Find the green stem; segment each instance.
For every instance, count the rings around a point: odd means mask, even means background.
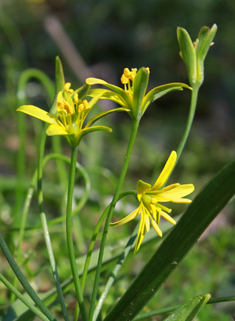
[[[17,157],[17,180],[16,199],[14,209],[14,226],[18,226],[20,221],[22,227],[23,225],[23,221],[20,217],[20,210],[24,195],[23,191],[23,187],[25,167],[25,148],[26,128],[25,115],[22,113],[18,113],[17,122],[18,131],[19,135],[19,151]],[[25,99],[26,97],[25,92],[25,88],[27,83],[31,78],[35,78],[40,81],[47,91],[49,97],[51,102],[53,99],[54,91],[54,87],[49,77],[41,71],[36,69],[28,69],[22,73],[19,80],[19,84],[17,90],[17,108],[25,103]],[[18,263],[21,256],[21,247],[22,243],[19,242],[17,253],[17,261]],[[24,231],[23,226],[21,229],[21,239],[23,239]],[[13,285],[16,286],[16,278],[13,279]],[[14,293],[11,296],[11,303],[14,299]]]
[[[139,125],[139,120],[133,120],[132,126],[132,130],[130,138],[125,157],[122,169],[116,190],[111,203],[105,224],[101,242],[99,257],[97,267],[95,278],[92,295],[91,299],[91,303],[89,317],[89,321],[92,321],[95,307],[96,298],[98,290],[98,287],[100,276],[104,251],[107,235],[111,218],[121,190],[125,177],[128,167],[134,143],[138,129]]]
[[[17,124],[18,129],[19,133],[19,140],[20,144],[17,159],[17,172],[18,186],[16,192],[16,200],[14,209],[15,217],[14,221],[17,226],[19,222],[20,208],[22,203],[23,197],[23,190],[22,188],[24,171],[25,161],[25,146],[26,128],[25,115],[21,113],[18,113]],[[46,89],[51,102],[53,99],[54,91],[54,87],[49,77],[41,71],[36,69],[28,69],[22,73],[19,80],[19,84],[17,90],[17,108],[25,103],[25,87],[30,78],[35,78],[42,83],[42,84]]]
[[[36,315],[42,320],[45,321],[49,321],[49,319],[39,310],[25,297],[9,282],[7,280],[4,276],[0,274],[0,280],[16,297],[23,303]]]
[[[120,253],[119,259],[115,267],[111,273],[107,283],[106,284],[104,289],[100,297],[93,315],[93,321],[96,321],[97,319],[105,299],[118,274],[118,273],[126,259],[136,239],[139,226],[137,225],[131,236],[126,245],[125,248],[121,254]]]
[[[85,285],[86,280],[89,268],[89,266],[95,243],[98,233],[103,222],[110,208],[111,203],[105,210],[101,216],[94,230],[91,240],[88,250],[86,258],[82,275],[81,282],[82,291],[84,291]],[[124,197],[128,195],[135,195],[136,197],[136,191],[128,191],[119,195],[118,201]],[[74,317],[74,321],[77,321],[79,313],[79,307],[77,304]]]
[[[74,249],[72,233],[72,212],[73,194],[75,178],[75,174],[77,157],[77,148],[71,148],[71,161],[70,166],[69,181],[67,198],[66,221],[67,242],[69,257],[74,284],[78,302],[80,308],[82,320],[85,321],[87,320],[87,317],[84,303],[82,291],[76,263]]]
[[[69,321],[69,318],[68,313],[66,308],[65,303],[63,296],[63,293],[61,287],[57,270],[57,268],[54,256],[48,227],[46,218],[45,213],[41,213],[40,215],[45,239],[48,253],[52,270],[53,275],[57,291],[60,304],[65,321]]]
[[[177,160],[175,165],[175,167],[180,157],[185,145],[189,135],[189,133],[191,129],[195,113],[197,102],[199,88],[198,86],[194,86],[192,91],[190,108],[186,126],[185,130],[180,143],[177,150]]]
[[[0,246],[10,266],[25,290],[29,295],[42,312],[45,314],[50,321],[57,321],[57,320],[50,311],[44,304],[40,299],[36,293],[34,291],[24,276],[22,272],[17,264],[14,259],[8,247],[3,238],[1,232],[0,234]]]

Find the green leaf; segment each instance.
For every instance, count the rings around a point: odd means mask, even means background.
[[[182,59],[183,59],[186,65],[188,71],[190,83],[191,85],[195,83],[196,77],[196,56],[195,49],[193,45],[192,41],[187,31],[183,28],[178,27],[177,30],[177,36],[181,52]]]
[[[160,288],[169,276],[179,264],[183,258],[197,241],[200,236],[228,202],[235,193],[235,161],[225,167],[215,176],[211,180],[206,186],[198,195],[188,208],[177,224],[163,242],[153,256],[140,273],[126,292],[106,317],[104,321],[120,321],[131,320],[137,315]]]
[[[156,87],[149,92],[145,97],[143,101],[142,110],[142,116],[149,104],[153,102],[169,92],[176,90],[183,90],[182,86],[183,87],[192,90],[192,88],[185,84],[181,83],[169,83],[171,84],[167,84]]]
[[[204,295],[199,295],[191,299],[185,303],[181,306],[169,316],[165,319],[163,320],[166,321],[192,321],[198,313],[204,306],[210,298],[211,296],[210,294],[206,294]]]
[[[135,77],[133,83],[133,106],[132,115],[136,118],[141,118],[142,114],[141,113],[141,109],[143,102],[144,97],[146,92],[147,87],[149,78],[149,75],[146,69],[147,68],[141,67],[143,68],[140,68]]]

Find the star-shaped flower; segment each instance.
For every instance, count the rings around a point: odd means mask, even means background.
[[[152,188],[151,185],[140,180],[137,184],[137,196],[139,203],[139,207],[130,214],[121,220],[117,222],[109,224],[112,226],[117,226],[122,225],[137,217],[139,215],[141,215],[140,222],[134,254],[137,252],[144,238],[146,232],[148,232],[150,228],[150,222],[157,233],[161,238],[162,234],[160,227],[159,229],[159,224],[161,216],[163,217],[171,223],[175,225],[176,223],[174,219],[168,214],[172,210],[158,203],[166,202],[181,203],[191,203],[191,200],[183,197],[193,192],[194,190],[194,184],[187,184],[181,185],[177,183],[164,187],[163,186],[167,180],[173,169],[176,162],[177,156],[176,152],[172,151],[163,169]]]
[[[184,88],[192,89],[188,85],[181,83],[171,83],[156,87],[146,93],[147,88],[149,79],[150,69],[143,67],[138,70],[135,67],[130,70],[127,68],[124,69],[123,74],[121,78],[121,82],[124,86],[124,89],[114,85],[110,84],[105,81],[101,79],[93,78],[87,78],[85,82],[89,85],[95,85],[99,84],[104,86],[110,89],[105,91],[101,97],[101,99],[107,99],[111,100],[115,102],[121,106],[127,109],[130,116],[134,119],[140,120],[143,115],[150,104],[165,94],[174,90],[182,90],[184,86]],[[90,91],[89,94],[92,97],[102,92],[105,89],[97,89],[97,88]]]
[[[59,92],[57,98],[57,108],[56,115],[53,115],[44,110],[32,105],[23,105],[16,110],[20,111],[37,118],[45,122],[50,124],[46,132],[48,136],[59,135],[64,135],[72,147],[78,146],[83,136],[90,132],[97,131],[105,131],[112,132],[111,128],[104,126],[90,126],[95,122],[102,117],[110,113],[118,111],[128,111],[124,108],[119,108],[102,112],[93,117],[84,127],[83,124],[88,114],[103,94],[96,94],[89,102],[85,99],[82,100],[79,96],[84,90],[85,85],[77,90],[75,91],[70,88],[71,84],[67,82],[64,86],[64,90]]]

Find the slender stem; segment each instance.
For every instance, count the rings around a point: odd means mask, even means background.
[[[190,107],[189,114],[185,130],[180,143],[177,150],[177,160],[175,165],[175,167],[180,157],[186,143],[187,139],[189,135],[190,129],[191,129],[195,113],[197,102],[197,100],[199,88],[198,86],[194,86],[192,91],[191,98],[191,102]]]
[[[55,281],[57,291],[60,304],[65,321],[69,321],[69,318],[68,313],[66,308],[65,303],[63,296],[63,293],[61,287],[57,270],[57,268],[54,256],[51,242],[50,238],[49,231],[46,218],[45,213],[41,213],[40,215],[45,239],[48,253],[52,270],[54,279]]]
[[[84,290],[85,284],[88,272],[89,266],[90,261],[93,250],[98,233],[103,222],[110,208],[111,204],[105,209],[105,210],[101,216],[94,230],[90,243],[87,254],[83,272],[81,283],[83,292]],[[136,191],[131,190],[120,194],[118,200],[118,201],[124,197],[128,195],[132,195],[136,196]]]
[[[49,319],[39,310],[24,296],[9,282],[7,280],[4,276],[0,274],[0,280],[16,297],[22,302],[36,315],[42,320],[45,321],[49,321]]]
[[[70,262],[73,279],[78,302],[80,308],[81,314],[83,321],[87,321],[87,317],[84,303],[82,291],[76,263],[74,249],[72,233],[72,212],[73,192],[75,179],[75,175],[77,156],[77,148],[71,148],[71,161],[70,166],[69,181],[67,198],[66,221],[67,243]]]
[[[50,311],[44,304],[38,296],[34,291],[24,276],[22,272],[17,264],[14,259],[8,247],[3,238],[1,232],[0,234],[0,246],[10,266],[25,290],[40,309],[47,317],[50,321],[55,321],[57,320]]]
[[[182,137],[177,150],[177,159],[175,164],[174,167],[175,168],[178,162],[183,150],[189,135],[192,125],[195,113],[197,102],[199,87],[194,85],[191,96],[191,101],[190,106],[189,113],[185,130]],[[173,171],[173,169],[171,173],[169,176],[164,185],[165,186],[170,178]]]
[[[122,169],[118,183],[116,189],[113,199],[111,203],[105,224],[101,242],[99,257],[96,272],[91,301],[90,311],[89,316],[89,321],[93,320],[93,315],[95,307],[96,298],[98,290],[98,287],[100,276],[104,251],[109,226],[114,209],[116,204],[118,200],[119,194],[121,190],[125,177],[128,167],[131,155],[132,150],[138,129],[139,125],[139,120],[133,120],[132,126],[132,130],[130,138],[125,157]]]
[[[104,289],[100,297],[93,315],[93,321],[96,321],[97,319],[105,299],[108,293],[116,278],[118,273],[126,259],[136,239],[139,226],[137,225],[131,236],[126,245],[125,248],[121,254],[120,253],[119,259],[115,267],[111,273],[107,283],[106,284]]]

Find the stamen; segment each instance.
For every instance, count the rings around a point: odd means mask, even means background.
[[[126,84],[129,82],[129,79],[123,74],[121,78],[121,83],[125,85]]]
[[[64,89],[64,90],[69,91],[71,86],[71,83],[67,82],[66,84],[65,82]]]
[[[74,97],[74,102],[77,104],[79,102],[78,95],[79,94],[75,93],[73,99]]]
[[[129,79],[131,75],[131,73],[129,69],[127,68],[125,68],[123,73],[126,78]]]

